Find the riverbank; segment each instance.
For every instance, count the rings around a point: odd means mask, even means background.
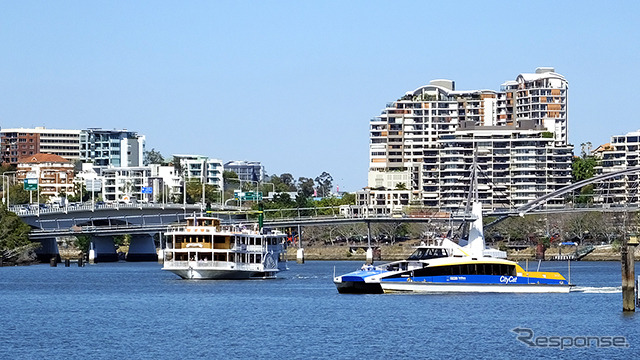
[[[353,251],[349,246],[343,245],[327,245],[325,246],[308,246],[304,247],[305,260],[350,260],[365,261],[367,256],[363,247]],[[398,244],[396,245],[384,245],[380,246],[380,261],[391,261],[405,259],[415,250],[411,245]],[[598,246],[594,251],[583,258],[582,261],[620,261],[621,256],[619,250],[615,250],[610,246]],[[535,260],[535,247],[530,247],[525,249],[517,251],[507,251],[508,259],[516,261]],[[567,255],[575,252],[575,247],[555,247],[545,250],[545,259],[550,260],[554,255],[563,254]],[[287,249],[287,259],[295,262],[297,254],[297,248],[293,247]],[[640,261],[640,247],[635,249],[635,259]]]

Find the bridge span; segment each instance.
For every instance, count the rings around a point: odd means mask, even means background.
[[[11,210],[17,213],[20,218],[33,228],[28,237],[34,242],[38,242],[42,245],[36,252],[40,261],[48,262],[51,257],[59,257],[57,239],[62,237],[84,235],[91,237],[91,249],[95,255],[95,261],[118,261],[118,256],[114,243],[114,236],[131,235],[131,239],[127,261],[157,261],[157,252],[156,239],[171,224],[182,222],[188,216],[203,211],[201,205],[157,204],[137,204],[125,205],[119,204],[95,206],[87,204],[74,207],[26,210],[22,207],[13,207]],[[232,221],[239,216],[237,212],[238,207],[214,207],[212,210],[229,214],[229,221]]]
[[[127,260],[157,260],[155,237],[163,232],[169,224],[182,222],[186,216],[204,211],[202,205],[164,204],[119,204],[95,206],[88,204],[82,206],[48,209],[27,210],[22,207],[13,207],[12,210],[34,229],[30,234],[30,239],[43,243],[38,257],[46,261],[53,255],[57,256],[58,252],[56,237],[86,235],[91,236],[92,249],[99,253],[97,261],[111,261],[118,258],[113,245],[113,236],[129,234],[133,237]],[[276,228],[363,223],[367,225],[370,239],[370,225],[374,223],[395,222],[442,222],[457,223],[476,220],[471,214],[463,212],[446,213],[433,211],[431,216],[412,216],[412,214],[394,214],[394,216],[381,216],[365,215],[353,216],[339,207],[330,208],[290,209],[266,210],[265,215],[292,213],[299,215],[288,218],[274,218],[270,216],[264,221],[264,226]],[[486,211],[485,216],[497,216],[496,220],[486,225],[487,228],[511,216],[522,216],[528,213],[549,213],[595,211],[605,212],[638,211],[637,205],[629,207],[610,204],[589,207],[555,206],[545,206],[550,199],[556,198],[586,185],[640,171],[640,166],[602,175],[573,184],[554,192],[545,195],[517,208],[491,211]],[[234,206],[214,206],[211,211],[227,222],[255,222],[257,212]],[[318,215],[318,210],[330,210],[333,215]],[[314,216],[306,216],[302,214],[316,211]],[[255,217],[252,221],[248,218],[249,214]]]

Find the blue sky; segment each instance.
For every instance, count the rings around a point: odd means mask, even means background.
[[[608,142],[610,136],[638,130],[640,32],[637,20],[638,2],[554,1],[521,2],[425,1],[0,1],[0,8],[0,124],[2,128],[44,126],[51,128],[126,128],[147,135],[147,149],[155,148],[167,157],[174,153],[202,154],[221,159],[262,161],[270,175],[290,172],[296,177],[315,177],[327,170],[342,190],[354,191],[366,185],[368,161],[368,122],[389,102],[435,78],[455,79],[457,89],[499,89],[500,83],[541,66],[552,66],[569,80],[569,140],[576,145],[589,141],[595,145]]]

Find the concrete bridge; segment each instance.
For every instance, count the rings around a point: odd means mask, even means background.
[[[99,262],[119,261],[114,242],[114,236],[131,235],[129,251],[126,257],[127,261],[157,261],[157,241],[170,224],[182,222],[186,217],[203,211],[200,205],[160,204],[119,204],[94,206],[90,203],[76,206],[27,210],[23,207],[14,206],[10,209],[17,213],[32,229],[29,236],[32,241],[41,243],[41,247],[36,252],[40,261],[47,262],[53,257],[59,258],[58,237],[85,235],[90,237],[90,249],[94,256],[93,260]],[[213,207],[212,210],[221,214],[225,214],[229,221],[234,221],[240,216],[237,207]]]
[[[33,228],[30,238],[43,244],[38,253],[40,260],[48,261],[52,256],[58,256],[56,237],[86,235],[91,237],[91,248],[96,255],[95,261],[117,261],[118,257],[113,241],[114,236],[128,234],[132,236],[127,260],[133,261],[150,260],[157,260],[155,236],[159,238],[169,225],[183,221],[185,217],[204,211],[201,205],[165,204],[119,204],[95,206],[91,204],[58,208],[25,210],[22,206],[9,209],[15,212],[28,224]],[[364,215],[353,216],[338,207],[323,208],[266,210],[264,226],[275,228],[362,223],[367,225],[370,239],[370,225],[374,223],[395,222],[437,222],[458,223],[476,220],[472,215],[463,211],[450,213],[436,212],[430,215],[395,214],[391,216]],[[498,219],[484,227],[488,227],[511,216],[522,216],[527,213],[550,213],[588,211],[631,211],[638,210],[637,206],[625,207],[608,204],[590,207],[546,206],[547,201],[575,190],[585,185],[640,171],[640,166],[599,176],[573,184],[555,192],[543,196],[517,208],[485,212],[484,216],[496,216]],[[213,206],[212,213],[226,222],[256,222],[256,212],[233,206]],[[277,218],[276,213],[285,214],[297,214],[298,216],[286,218]],[[318,215],[318,211],[323,211],[333,215]]]

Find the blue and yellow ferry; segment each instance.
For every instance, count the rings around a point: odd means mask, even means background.
[[[463,249],[432,246],[419,246],[408,259],[374,266],[366,265],[357,271],[335,277],[334,282],[340,293],[365,293],[372,294],[394,292],[446,293],[451,292],[489,292],[534,293],[569,292],[572,286],[559,272],[526,271],[514,261],[487,257],[476,257],[465,254]]]
[[[488,256],[486,255],[496,251],[488,251],[485,244],[482,217],[482,204],[476,199],[471,205],[471,211],[476,218],[469,226],[469,240],[467,245],[461,246],[448,239],[442,239],[437,246],[420,246],[405,260],[393,262],[376,266],[366,265],[360,270],[333,278],[339,293],[375,293],[398,292],[442,293],[455,292],[498,292],[521,293],[568,293],[572,286],[559,272],[528,272],[514,261]]]

